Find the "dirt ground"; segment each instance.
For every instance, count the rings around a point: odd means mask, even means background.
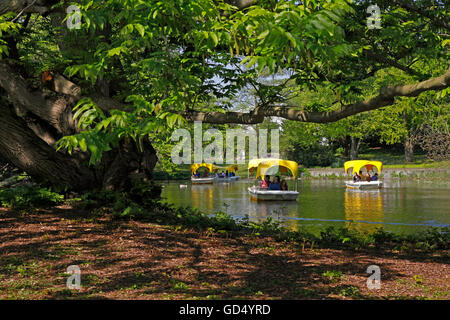
[[[222,299],[450,299],[450,272],[448,251],[424,255],[374,250],[342,250],[318,248],[302,248],[299,244],[278,242],[273,239],[246,235],[232,237],[140,222],[116,221],[109,218],[92,219],[69,207],[62,206],[32,214],[13,213],[0,208],[0,299]],[[71,290],[66,287],[67,277],[66,270],[69,265],[78,265],[81,271],[81,290]],[[369,275],[366,271],[369,265],[378,265],[381,271],[381,289],[369,289],[366,284]]]

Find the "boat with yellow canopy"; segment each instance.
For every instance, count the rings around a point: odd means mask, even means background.
[[[190,168],[192,173],[191,180],[193,184],[211,184],[215,181],[222,182],[230,182],[239,180],[241,176],[237,176],[236,173],[238,170],[238,165],[233,165],[225,167],[217,166],[213,164],[207,163],[199,163],[197,164],[192,164]],[[196,174],[200,168],[205,168],[209,171],[202,177],[196,175]],[[217,172],[220,170],[228,172],[222,176],[220,173]]]
[[[216,175],[216,182],[229,182],[236,181],[240,179],[240,178],[241,177],[236,174],[238,170],[238,165],[233,165],[225,167],[215,166],[215,171],[217,171]],[[218,172],[220,170],[222,170],[223,174]],[[226,173],[223,172],[226,171]]]
[[[191,176],[191,180],[192,184],[210,184],[214,183],[215,178],[216,177],[212,174],[216,167],[212,164],[206,163],[199,163],[195,164],[191,164],[190,169],[192,174]],[[201,168],[206,168],[208,171],[204,173],[204,175],[203,176],[195,175],[199,172],[197,170]]]
[[[283,175],[288,175],[289,171],[295,181],[295,191],[283,190],[268,190],[270,189],[254,185],[248,188],[249,195],[253,200],[262,201],[281,201],[285,200],[294,201],[298,198],[297,184],[298,168],[298,163],[292,161],[279,159],[267,158],[265,159],[254,159],[249,161],[248,168],[248,175],[256,173],[256,179],[260,178],[263,179],[268,174],[275,173],[279,170]]]
[[[352,176],[353,176],[361,171],[363,173],[365,170],[366,174],[372,171],[372,178],[373,178],[375,170],[373,169],[377,169],[377,179],[382,170],[382,166],[383,166],[381,161],[357,160],[351,160],[353,161],[348,161],[344,164],[344,168],[346,173],[350,173],[350,169],[352,169]],[[350,181],[346,181],[346,187],[350,189],[377,189],[382,188],[383,182],[379,180],[373,181],[366,181],[364,178],[359,181],[354,180]]]

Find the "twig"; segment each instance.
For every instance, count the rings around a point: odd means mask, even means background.
[[[33,2],[29,5],[23,9],[22,10],[12,21],[13,22],[15,22],[23,13],[25,11],[36,3],[37,0],[33,0]]]

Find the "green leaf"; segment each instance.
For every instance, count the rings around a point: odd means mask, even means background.
[[[137,31],[138,31],[142,38],[143,37],[145,36],[145,30],[144,26],[143,26],[140,24],[135,24],[134,26]]]
[[[87,151],[87,148],[86,139],[82,138],[84,139],[82,139],[79,141],[79,145],[82,151],[85,152]]]

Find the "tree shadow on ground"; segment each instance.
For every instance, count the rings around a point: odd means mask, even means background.
[[[326,249],[302,250],[298,245],[278,242],[268,238],[250,236],[228,237],[211,236],[206,233],[189,230],[176,231],[172,228],[131,221],[97,220],[76,217],[75,212],[64,210],[54,210],[50,213],[27,216],[8,214],[0,214],[0,271],[3,283],[0,287],[0,296],[14,297],[15,292],[25,288],[29,294],[24,298],[69,299],[248,299],[371,299],[381,296],[366,290],[367,266],[374,264],[379,265],[383,272],[383,281],[395,281],[406,277],[400,265],[404,261],[409,263],[420,262],[448,264],[436,257],[404,256],[395,257],[387,251]],[[82,272],[82,291],[69,291],[65,286],[68,275],[64,273],[69,265],[79,265]],[[30,279],[34,279],[32,284],[25,282]]]

